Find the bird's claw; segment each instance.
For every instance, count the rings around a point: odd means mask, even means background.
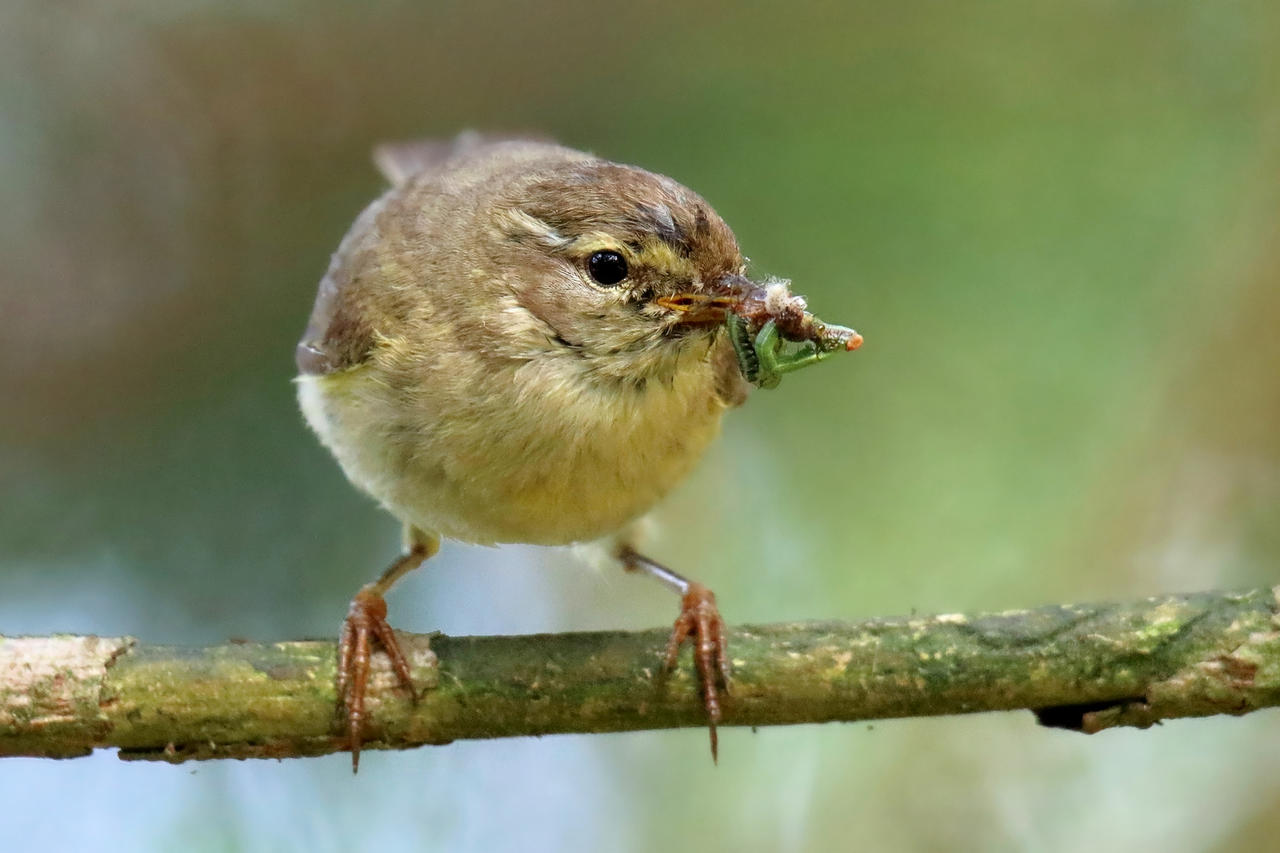
[[[718,758],[717,725],[722,718],[721,695],[728,695],[730,682],[730,666],[725,625],[717,606],[714,593],[702,584],[690,583],[682,598],[682,610],[674,624],[664,659],[664,674],[675,669],[680,648],[686,640],[692,640],[694,661],[697,669],[701,692],[709,724],[710,743],[713,762]]]
[[[400,684],[417,700],[411,677],[409,665],[397,639],[387,620],[387,606],[381,594],[366,586],[352,600],[339,637],[336,685],[340,714],[345,718],[347,739],[352,758],[353,773],[358,771],[372,643],[375,638],[387,654]]]

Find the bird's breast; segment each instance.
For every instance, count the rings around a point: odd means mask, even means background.
[[[506,416],[475,435],[465,454],[445,464],[447,480],[464,485],[466,521],[478,538],[546,544],[560,544],[599,538],[646,512],[688,473],[717,433],[723,406],[715,397],[704,371],[693,369],[663,381],[601,385],[559,380],[553,373],[512,387],[522,387],[521,399],[506,409]]]
[[[647,511],[687,474],[717,433],[724,406],[715,392],[712,372],[704,358],[664,378],[614,384],[586,381],[572,362],[522,364],[451,401],[438,393],[419,398],[412,416],[406,413],[414,398],[399,394],[390,400],[387,383],[374,376],[307,378],[301,390],[304,413],[351,478],[404,521],[453,539],[481,543],[564,544],[604,537]]]

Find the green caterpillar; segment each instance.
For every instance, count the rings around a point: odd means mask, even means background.
[[[836,326],[830,326],[814,321],[820,333],[796,347],[783,350],[784,339],[773,319],[768,320],[757,330],[752,330],[750,321],[730,311],[726,316],[727,331],[735,351],[742,374],[747,381],[761,388],[774,388],[780,383],[782,375],[824,360],[836,352],[855,350],[862,342],[862,337],[852,330]]]

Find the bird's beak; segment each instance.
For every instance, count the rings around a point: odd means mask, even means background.
[[[657,305],[681,315],[678,321],[679,325],[700,326],[712,326],[725,322],[726,314],[738,306],[755,285],[744,276],[732,275],[721,279],[713,289],[705,291],[690,291],[659,297],[654,301]]]

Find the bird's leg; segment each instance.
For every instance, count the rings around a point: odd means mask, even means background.
[[[399,681],[416,703],[418,697],[411,680],[410,668],[397,639],[387,620],[387,608],[384,595],[399,578],[418,567],[439,549],[438,539],[411,529],[406,536],[406,549],[403,555],[390,565],[376,581],[361,588],[351,602],[339,635],[336,685],[340,714],[344,717],[354,773],[358,771],[372,641],[376,639],[388,656]]]
[[[726,629],[718,609],[714,593],[704,585],[690,581],[664,566],[640,554],[625,544],[618,550],[618,557],[626,570],[644,572],[681,595],[681,611],[674,624],[663,662],[664,675],[675,668],[679,651],[686,640],[692,640],[702,696],[709,723],[710,744],[713,761],[718,759],[717,725],[722,718],[721,695],[729,693],[730,671]]]

